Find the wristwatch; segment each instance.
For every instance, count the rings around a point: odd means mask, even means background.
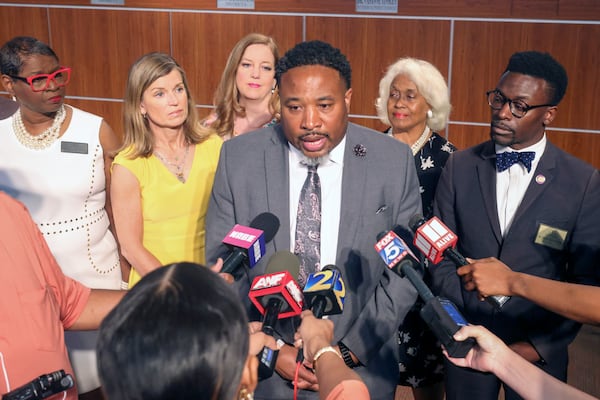
[[[338,344],[339,349],[345,364],[350,368],[354,368],[354,367],[358,366],[358,364],[354,362],[351,356],[349,349],[340,341]]]

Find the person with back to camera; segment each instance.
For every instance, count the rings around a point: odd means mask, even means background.
[[[595,266],[600,256],[598,241],[600,234],[600,175],[597,169],[559,149],[548,140],[544,129],[554,121],[567,86],[566,70],[546,52],[526,51],[513,54],[495,88],[485,93],[491,109],[490,141],[453,154],[449,159],[441,175],[434,203],[435,213],[458,237],[458,252],[472,259],[496,257],[519,272],[555,280],[598,285],[598,277]],[[499,309],[463,287],[455,263],[443,261],[431,268],[433,292],[453,301],[470,323],[483,325],[505,342],[516,353],[558,379],[565,381],[567,376],[568,346],[579,332],[580,324],[551,312],[524,298],[512,297]],[[462,368],[446,363],[446,395],[448,400],[471,398],[496,400],[502,382],[493,375]],[[506,399],[521,398],[511,387],[504,385]]]
[[[0,51],[2,82],[5,88],[17,101],[19,108],[11,117],[0,122],[0,188],[24,203],[41,230],[53,254],[64,273],[92,288],[119,289],[129,274],[129,264],[119,256],[118,246],[114,236],[110,196],[110,164],[121,142],[108,124],[100,117],[64,104],[66,89],[71,77],[71,68],[61,65],[55,52],[46,44],[32,37],[15,37],[3,45]],[[94,350],[97,332],[67,332],[66,340],[80,393],[92,399],[100,395]]]
[[[142,276],[166,263],[182,261],[205,262],[205,216],[222,141],[210,130],[200,124],[184,71],[171,56],[161,53],[149,53],[137,60],[130,69],[125,96],[124,115],[124,146],[115,158],[112,169],[113,183],[111,190],[116,227],[123,254],[132,265],[129,286],[133,286]]]
[[[206,126],[210,126],[225,140],[267,126],[275,124],[280,118],[280,109],[279,98],[275,80],[275,66],[279,58],[279,52],[278,47],[273,38],[259,33],[250,33],[236,43],[229,56],[220,81],[214,96],[214,111],[202,122]]]
[[[300,260],[299,284],[304,287],[306,276],[331,263],[339,268],[345,285],[346,297],[343,314],[328,317],[335,323],[334,343],[348,365],[360,375],[374,399],[393,399],[398,377],[396,332],[402,320],[415,301],[416,291],[409,282],[390,271],[374,249],[378,234],[400,224],[406,225],[411,216],[422,211],[414,162],[408,146],[374,131],[348,122],[348,116],[352,93],[350,64],[340,50],[320,41],[298,43],[278,61],[276,73],[282,109],[281,123],[223,143],[207,217],[207,254],[209,262],[225,255],[229,250],[220,242],[236,223],[247,226],[258,214],[269,212],[278,217],[280,226],[272,241],[266,244],[266,252],[294,251]],[[277,338],[285,342],[280,351],[273,376],[260,382],[256,392],[256,399],[291,399],[298,350],[291,345],[298,323],[297,318],[279,319],[275,327]],[[250,281],[265,272],[266,262],[261,260],[235,285],[253,320],[259,318],[248,297]],[[298,370],[298,399],[316,399],[319,384],[313,371],[303,366]]]
[[[211,400],[251,400],[258,380],[258,355],[264,346],[276,349],[275,339],[248,325],[246,313],[233,288],[206,267],[192,263],[175,263],[151,272],[129,291],[122,301],[102,322],[98,347],[98,367],[107,400],[128,400],[133,399],[156,400],[180,399]],[[337,394],[337,385],[349,376],[343,373],[324,378],[331,389],[321,395],[329,400],[343,400]],[[335,360],[320,359],[325,368],[335,365]],[[318,342],[323,333],[309,330],[310,335]],[[350,370],[341,364],[346,373],[356,378]],[[305,335],[306,342],[312,344]]]
[[[12,391],[11,396],[24,395],[20,388],[40,376],[61,370],[73,376],[73,371],[65,343],[65,330],[89,330],[98,329],[101,320],[122,297],[125,291],[98,289],[91,289],[65,275],[60,269],[43,236],[23,204],[0,191],[0,279],[0,377],[0,397]],[[56,395],[53,399],[77,399],[77,385]],[[61,384],[58,388],[69,387]]]
[[[402,58],[389,66],[379,85],[379,97],[376,102],[376,107],[380,120],[391,127],[385,133],[410,146],[413,154],[419,180],[423,214],[427,219],[433,215],[433,198],[442,169],[451,153],[457,149],[451,143],[437,133],[445,129],[451,108],[448,88],[442,75],[433,65],[426,61],[412,58]],[[443,359],[440,347],[436,338],[420,317],[419,313],[422,303],[418,301],[405,319],[398,332],[400,363],[400,375],[399,386],[411,386],[415,399],[444,399],[443,379]],[[424,282],[429,282],[429,273],[426,267],[424,274]]]

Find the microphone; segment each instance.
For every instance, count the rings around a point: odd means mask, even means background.
[[[429,221],[425,220],[421,214],[416,214],[409,220],[409,226],[415,233],[414,244],[432,263],[436,264],[445,258],[449,259],[458,267],[469,264],[467,260],[456,249],[458,238],[440,219],[434,216]],[[489,296],[484,299],[498,309],[500,309],[511,298],[508,296],[499,295],[495,296]]]
[[[258,276],[253,280],[249,293],[249,298],[263,316],[262,332],[272,336],[274,331],[276,320],[299,315],[303,309],[304,301],[302,293],[298,283],[294,280],[294,276],[298,276],[300,262],[294,254],[288,251],[278,251],[271,257],[267,265],[265,274]],[[259,379],[265,379],[272,375],[277,358],[278,352],[265,346],[259,356]]]
[[[44,399],[53,395],[72,388],[74,384],[74,380],[70,374],[66,374],[64,370],[59,370],[48,374],[42,375],[26,384],[12,391],[1,396],[2,400],[35,400]]]
[[[278,231],[280,223],[278,218],[275,215],[265,212],[260,214],[252,220],[249,227],[237,224],[226,236],[222,242],[233,250],[224,261],[221,272],[226,273],[233,274],[242,263],[246,262],[249,268],[253,268],[264,255],[266,243],[270,242]]]
[[[306,305],[310,308],[316,318],[322,318],[323,315],[332,315],[341,314],[343,310],[346,292],[344,283],[339,270],[336,266],[331,264],[326,266],[320,271],[310,274],[307,279],[303,292]]]
[[[341,314],[343,310],[346,292],[344,283],[339,270],[335,265],[329,264],[320,271],[310,274],[307,279],[303,292],[306,304],[316,318],[321,318],[325,315],[332,315]],[[303,350],[299,348],[296,361],[301,363],[304,358]]]
[[[383,232],[378,235],[379,240],[374,246],[388,267],[401,277],[406,277],[416,289],[424,304],[420,311],[420,316],[424,320],[440,342],[445,348],[450,356],[458,358],[465,357],[476,342],[472,337],[462,341],[457,341],[452,337],[461,327],[468,324],[460,312],[452,302],[443,298],[435,297],[423,280],[420,274],[415,270],[415,266],[420,267],[420,263],[415,256],[407,243],[412,242],[412,234],[406,229],[400,226],[387,233]]]

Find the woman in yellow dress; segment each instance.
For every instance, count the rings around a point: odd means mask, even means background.
[[[122,253],[132,266],[128,287],[135,285],[141,277],[160,266],[175,262],[187,261],[203,264],[205,260],[205,218],[221,146],[222,140],[200,124],[184,71],[171,56],[161,53],[148,53],[134,63],[129,72],[124,102],[124,146],[113,162],[111,192],[115,225]]]

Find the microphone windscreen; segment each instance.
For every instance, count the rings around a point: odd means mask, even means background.
[[[264,234],[265,243],[269,243],[274,237],[278,231],[280,224],[278,217],[273,214],[269,212],[263,212],[255,217],[250,223],[250,227],[262,230]]]
[[[273,254],[269,260],[266,267],[265,274],[269,274],[284,271],[288,271],[293,277],[297,277],[299,273],[300,266],[300,262],[297,256],[291,252],[286,250],[281,250]]]
[[[422,215],[417,213],[411,217],[409,221],[409,224],[410,230],[411,228],[414,233],[423,223],[427,222]]]

